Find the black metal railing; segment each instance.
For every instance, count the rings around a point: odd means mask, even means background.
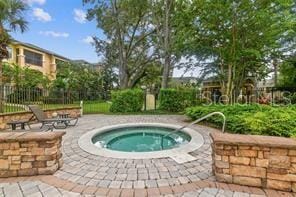
[[[108,113],[111,105],[111,95],[110,91],[100,91],[88,89],[78,90],[69,90],[49,88],[35,88],[11,86],[4,85],[6,86],[0,86],[0,113],[7,113],[27,111],[27,105],[32,104],[40,105],[44,109],[49,109],[71,107],[77,107],[82,106],[84,114]],[[296,104],[296,88],[271,88],[269,89],[252,91],[249,94],[245,93],[241,93],[236,99],[236,103],[247,104],[251,104],[255,103],[276,105],[277,104]],[[216,96],[211,92],[201,92],[196,95],[196,105],[207,104],[228,104],[222,100],[225,98]],[[150,97],[145,97],[151,93],[145,92],[144,101],[143,111],[152,112],[150,113],[158,112],[159,106],[159,99],[157,95]],[[151,99],[155,99],[152,102]]]
[[[26,87],[6,86],[0,86],[0,113],[9,113],[16,112],[27,111],[27,105],[32,104],[40,105],[44,109],[62,108],[69,107],[79,107],[83,102],[84,113],[98,113],[107,111],[109,106],[108,102],[110,98],[110,92],[103,92],[87,90],[68,90],[58,89],[30,88]]]

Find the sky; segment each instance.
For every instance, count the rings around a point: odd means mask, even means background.
[[[91,36],[97,36],[101,38],[104,38],[102,31],[96,28],[96,23],[93,21],[87,21],[85,17],[86,15],[87,7],[83,6],[82,0],[22,0],[28,4],[29,9],[26,13],[26,19],[29,23],[27,31],[22,34],[18,32],[11,35],[17,40],[33,44],[51,51],[71,59],[83,59],[92,63],[97,63],[99,59],[95,51],[95,47],[91,45],[92,40]]]
[[[81,59],[85,60],[91,63],[98,63],[100,60],[95,51],[95,48],[92,44],[92,36],[96,36],[99,38],[104,39],[105,37],[102,30],[96,28],[96,22],[86,20],[87,7],[82,4],[82,0],[21,0],[28,4],[29,9],[26,13],[25,17],[29,23],[27,32],[22,33],[18,32],[12,34],[13,38],[20,41],[30,43],[54,52],[60,55],[74,60]],[[178,77],[183,75],[184,71],[175,69],[173,76]],[[196,72],[192,71],[185,74],[184,76],[193,76]]]

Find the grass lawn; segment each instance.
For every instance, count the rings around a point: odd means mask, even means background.
[[[18,112],[25,111],[25,109],[19,106],[4,106],[4,113],[9,113]]]
[[[110,102],[94,101],[85,101],[83,104],[83,114],[99,114],[101,113],[106,114],[125,115],[155,115],[174,114],[181,114],[183,113],[169,112],[161,110],[150,110],[138,112],[132,112],[118,113],[110,112],[110,108],[111,104]],[[70,107],[79,106],[79,103],[75,103],[77,104],[72,104],[64,105],[58,104],[46,105],[45,109],[52,109],[57,108]]]
[[[86,114],[103,113],[108,113],[111,104],[107,102],[97,101],[85,101],[83,104],[83,113]],[[43,106],[45,110],[46,109],[56,109],[66,107],[79,107],[80,105],[80,103],[76,102],[72,104],[47,104]]]
[[[86,114],[104,113],[109,113],[109,109],[111,105],[112,104],[108,102],[96,101],[88,101],[83,103],[83,113]]]
[[[111,103],[99,101],[88,101],[83,103],[83,113],[85,114],[104,113],[109,113],[109,110]],[[78,107],[80,106],[80,102],[76,102],[72,104],[40,104],[40,107],[46,110],[47,109],[56,109],[68,107]],[[23,107],[10,105],[5,105],[4,112],[5,113],[9,113],[26,111]]]
[[[168,112],[161,110],[150,110],[138,112],[122,113],[113,113],[109,111],[111,104],[110,102],[102,101],[85,101],[83,104],[83,114],[97,114],[102,113],[107,114],[126,115],[153,115],[172,114],[182,114],[180,113],[172,112]],[[40,104],[40,107],[46,110],[47,109],[58,109],[68,107],[79,107],[81,103],[77,102],[72,103],[74,104]],[[15,106],[5,106],[5,112],[16,112],[25,111],[23,108]]]
[[[42,109],[57,109],[67,107],[79,107],[79,103],[75,103],[73,104],[42,104],[39,106],[44,108]]]

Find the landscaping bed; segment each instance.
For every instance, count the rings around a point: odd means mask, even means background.
[[[220,105],[198,106],[187,108],[185,114],[193,120],[194,120],[215,111],[222,112],[226,117],[226,128],[227,132],[243,134],[266,135],[275,136],[292,137],[296,137],[296,105],[286,106],[277,106],[259,105],[255,104],[253,105]],[[208,117],[207,122],[217,127],[221,128],[223,123],[222,117],[217,116],[213,116],[209,118]]]

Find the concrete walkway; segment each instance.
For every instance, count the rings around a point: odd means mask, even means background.
[[[135,115],[125,116],[103,115],[87,115],[82,117],[77,126],[66,130],[67,134],[63,137],[63,154],[64,164],[62,168],[53,175],[49,176],[41,176],[0,179],[0,196],[51,196],[49,197],[58,196],[253,196],[296,196],[295,194],[242,186],[230,184],[225,184],[216,182],[211,170],[212,168],[211,151],[209,133],[220,131],[201,126],[195,126],[191,127],[202,135],[205,142],[203,146],[190,154],[197,159],[196,160],[180,164],[169,158],[132,160],[134,159],[117,159],[93,155],[84,151],[79,147],[78,142],[79,137],[88,131],[110,125],[129,123],[163,123],[181,125],[187,124],[184,116],[168,115]]]

